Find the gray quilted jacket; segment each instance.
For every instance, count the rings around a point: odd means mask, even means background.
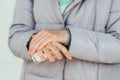
[[[13,22],[10,28],[9,38],[8,43],[11,50],[17,57],[24,59],[23,69],[21,77],[21,80],[120,80],[120,0],[74,0],[64,12],[65,13],[61,14],[60,8],[58,3],[57,0],[17,0],[15,10],[13,21]],[[31,37],[31,35],[43,29],[54,29],[58,30],[66,28],[65,27],[69,28],[71,35],[71,40],[70,45],[68,49],[74,59],[71,61],[69,61],[65,59],[51,63],[47,62],[47,61],[39,64],[35,64],[27,54],[28,50],[26,46],[28,43]]]

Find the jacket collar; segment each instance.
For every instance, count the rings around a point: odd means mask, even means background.
[[[55,8],[57,9],[55,10],[59,9],[57,14],[59,15],[59,18],[63,24],[64,22],[64,17],[63,16],[68,12],[77,4],[81,1],[84,1],[82,0],[74,0],[62,14],[61,11],[60,7],[58,3],[58,0],[55,0],[56,6]]]
[[[84,0],[73,0],[73,1],[64,12],[63,15],[67,13],[69,11],[77,4],[82,1]]]

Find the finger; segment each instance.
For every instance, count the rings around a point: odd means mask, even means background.
[[[50,43],[48,44],[46,44],[48,45],[44,47],[46,48],[50,51],[48,52],[51,53],[55,60],[59,58],[56,57],[56,54],[55,56],[53,50],[52,52],[50,48],[52,44]]]
[[[54,54],[52,55],[54,55],[58,58],[57,59],[61,60],[62,58],[62,56],[59,50],[53,45],[49,46],[46,47],[51,50]]]
[[[61,44],[56,42],[56,43],[53,44],[56,45],[56,46],[64,55],[67,59],[71,60],[72,58],[70,54],[66,48]]]
[[[41,31],[34,35],[33,34],[34,39],[32,40],[36,39],[43,34],[44,34],[45,30],[41,30]]]
[[[30,56],[34,54],[34,53],[37,49],[41,43],[41,40],[39,40],[45,37],[46,37],[46,33],[42,33],[44,34],[42,35],[37,38],[35,39],[37,40],[32,40],[32,43],[30,44],[32,44],[28,53]]]
[[[44,31],[42,30],[43,31],[39,32],[36,34],[32,36],[32,39],[30,43],[30,47],[28,53],[26,53],[30,56],[31,56],[35,53],[31,52],[34,46],[35,44],[36,46],[36,41],[38,40],[40,35],[43,34]],[[38,36],[38,34],[39,34],[39,35]],[[34,37],[34,38],[33,39],[33,37]]]
[[[43,54],[42,50],[38,50],[37,53],[43,62],[44,61],[46,60]]]
[[[38,34],[33,35],[34,39],[33,37],[31,41],[32,46],[31,44],[29,51],[29,55],[33,55],[34,54],[30,54],[30,53],[36,44],[38,44],[38,42],[40,38],[41,37],[45,36],[45,32],[44,34],[45,31],[43,29],[42,31],[37,33]]]
[[[34,44],[37,43],[39,42],[37,41],[39,41],[46,36],[46,32],[44,32],[42,31],[41,33],[36,35],[36,37],[32,39],[32,40]],[[39,35],[39,36],[38,37],[38,35]]]
[[[41,49],[49,43],[53,41],[54,41],[56,40],[52,37],[50,36],[49,35],[47,39],[43,39],[41,44],[40,45],[38,49]]]
[[[47,49],[43,48],[43,51],[45,55],[46,55],[49,60],[49,62],[55,62],[55,59],[54,58],[47,48],[45,48]]]

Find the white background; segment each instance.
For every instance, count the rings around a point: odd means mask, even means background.
[[[8,47],[7,41],[8,37],[8,32],[10,31],[8,31],[12,21],[14,9],[15,3],[16,0],[0,0],[0,80],[20,80],[20,75],[22,67],[22,60],[14,56],[10,51]]]

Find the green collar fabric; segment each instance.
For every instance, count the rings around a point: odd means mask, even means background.
[[[58,0],[60,5],[61,10],[62,14],[67,7],[73,0]]]

